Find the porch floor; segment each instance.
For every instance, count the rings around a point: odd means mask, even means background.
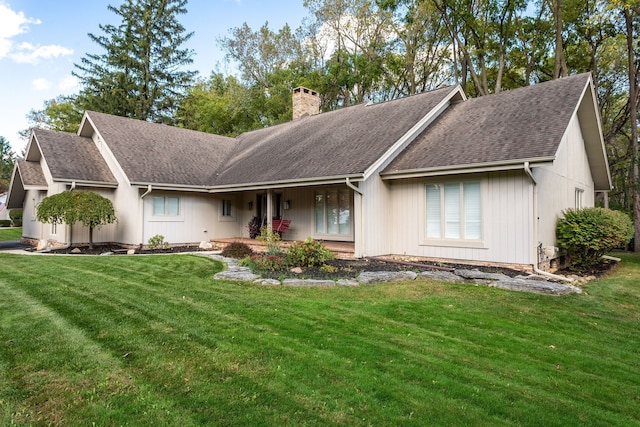
[[[354,242],[324,241],[322,241],[325,247],[335,254],[336,258],[343,259],[349,259],[354,257]],[[266,245],[256,239],[238,237],[235,238],[212,239],[211,243],[221,248],[225,247],[229,244],[235,242],[245,243],[255,251],[260,252],[266,251]],[[278,244],[283,247],[286,247],[293,243],[293,241],[282,241]]]

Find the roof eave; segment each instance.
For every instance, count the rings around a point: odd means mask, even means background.
[[[251,183],[224,185],[210,187],[209,193],[237,192],[244,191],[269,190],[268,189],[300,187],[343,184],[348,180],[351,182],[359,182],[364,180],[363,173],[354,174],[325,177],[318,177],[299,179],[272,181],[256,183]]]
[[[542,157],[523,159],[516,159],[503,161],[461,165],[453,165],[416,169],[381,173],[381,179],[386,180],[416,178],[450,175],[493,172],[524,169],[526,164],[529,164],[531,168],[542,164],[551,163],[556,159],[553,155],[548,157]]]

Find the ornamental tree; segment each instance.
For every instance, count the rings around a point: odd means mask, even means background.
[[[37,218],[40,222],[47,223],[64,223],[70,225],[80,222],[85,226],[89,227],[89,245],[93,249],[93,230],[105,224],[110,224],[116,222],[115,212],[111,200],[89,191],[66,191],[44,198],[39,204],[37,210]]]

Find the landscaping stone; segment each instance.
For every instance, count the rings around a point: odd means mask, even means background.
[[[461,277],[465,279],[471,279],[494,280],[500,280],[509,279],[509,276],[499,273],[493,273],[483,272],[478,270],[454,269],[454,274]]]
[[[275,279],[264,279],[260,278],[253,281],[256,283],[263,285],[281,285],[281,283],[279,280]]]
[[[355,280],[349,279],[341,279],[337,281],[336,282],[337,285],[346,286],[358,286],[359,284],[359,282]]]
[[[464,279],[457,275],[448,271],[422,271],[418,276],[422,278],[428,278],[448,282],[463,282]]]
[[[71,252],[71,253],[75,254],[79,254],[83,252],[82,251],[81,249],[76,247],[77,248],[72,249]]]
[[[335,286],[335,282],[332,280],[307,279],[306,279],[286,279],[281,283],[286,286]]]
[[[225,270],[227,271],[220,272],[214,275],[215,279],[227,280],[242,281],[252,281],[257,279],[261,276],[251,273],[252,272],[239,271]]]
[[[532,280],[517,278],[511,278],[503,280],[499,280],[491,283],[487,286],[504,289],[554,295],[562,295],[572,293],[582,294],[582,289],[572,285],[542,280]]]
[[[200,241],[199,248],[201,249],[208,250],[213,248],[213,247],[212,243],[206,241],[202,241],[201,243]]]
[[[381,271],[379,272],[364,272],[359,275],[357,279],[360,283],[367,284],[385,282],[389,282],[407,280],[415,280],[417,276],[416,272],[408,271],[399,271],[395,272]]]

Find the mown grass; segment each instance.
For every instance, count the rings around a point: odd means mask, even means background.
[[[0,424],[5,425],[282,425],[478,425],[568,426],[589,425],[625,426],[640,425],[640,309],[640,256],[625,254],[623,263],[608,277],[588,283],[582,295],[555,297],[428,281],[357,287],[313,288],[273,287],[213,280],[213,274],[222,268],[221,263],[196,255],[90,257],[0,255]]]
[[[0,230],[0,241],[9,241],[20,240],[22,235],[22,227],[17,227],[7,228],[1,227]]]

